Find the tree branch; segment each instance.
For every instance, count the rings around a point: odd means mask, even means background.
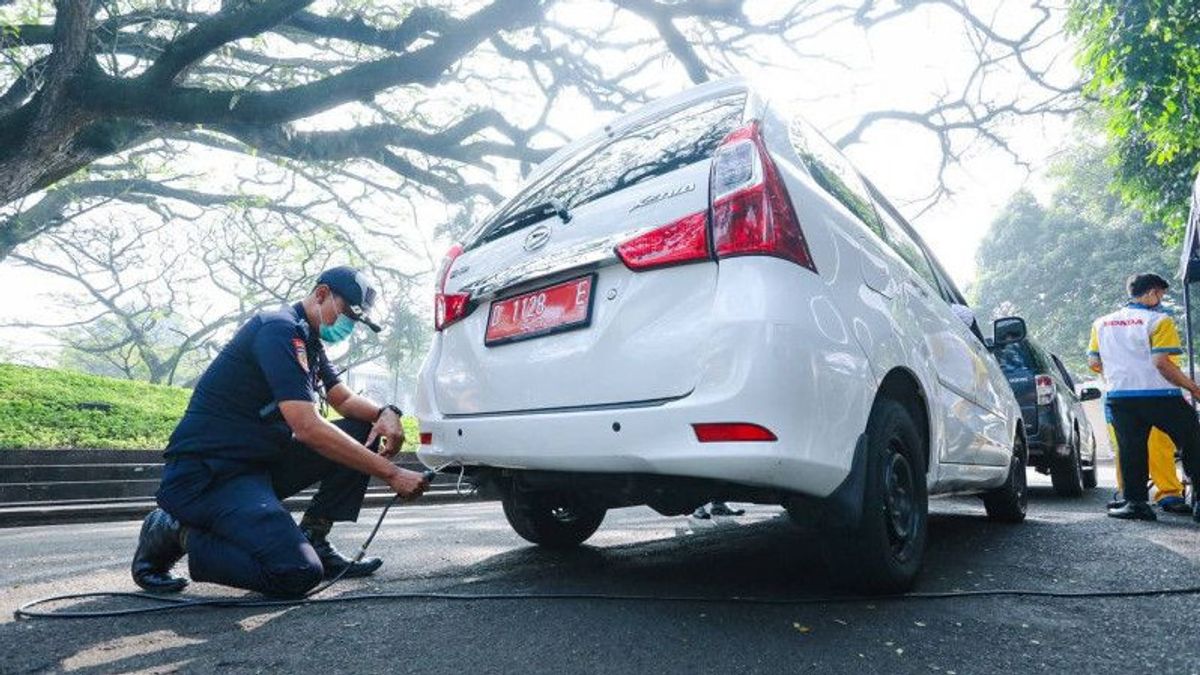
[[[197,24],[188,32],[169,43],[163,53],[139,79],[147,85],[161,85],[172,81],[190,65],[200,60],[224,44],[243,38],[254,36],[272,27],[313,2],[313,0],[266,0],[256,3],[227,4],[225,9]]]
[[[537,0],[498,0],[460,22],[456,30],[415,51],[366,63],[313,82],[269,92],[244,91],[214,91],[190,87],[177,87],[165,90],[146,81],[131,81],[95,73],[77,89],[79,104],[96,113],[190,124],[276,124],[310,116],[348,102],[369,99],[382,90],[405,84],[434,85],[452,64],[496,31],[531,21],[537,14]]]
[[[300,12],[291,17],[284,25],[316,36],[343,40],[363,45],[372,46],[395,52],[404,52],[421,37],[429,33],[444,34],[451,31],[457,23],[455,19],[440,9],[432,7],[414,7],[401,24],[391,29],[382,29],[371,26],[362,20],[361,16],[356,16],[351,19],[342,19],[314,14],[310,12]]]

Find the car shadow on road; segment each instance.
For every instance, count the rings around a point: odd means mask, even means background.
[[[540,592],[707,597],[807,598],[854,595],[838,586],[821,556],[821,539],[796,527],[784,513],[744,524],[732,523],[720,527],[613,546],[584,546],[574,550],[556,551],[527,546],[500,553],[469,566],[464,572],[470,581],[445,588],[454,591],[509,591],[535,588]],[[987,580],[999,562],[995,551],[1013,547],[1014,541],[1028,538],[1046,540],[1054,524],[1032,519],[1019,526],[990,523],[979,508],[979,512],[931,512],[929,542],[924,571],[917,584],[917,590],[949,590]]]

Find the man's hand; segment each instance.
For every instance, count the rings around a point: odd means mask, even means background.
[[[423,474],[409,470],[397,467],[395,473],[387,479],[389,485],[401,498],[411,501],[421,496],[429,488],[429,483]]]
[[[279,402],[279,409],[297,441],[309,447],[326,458],[355,470],[381,479],[391,484],[400,470],[391,460],[370,451],[358,440],[352,437],[319,415],[311,401],[289,400]]]
[[[376,438],[382,438],[379,453],[382,457],[390,458],[399,453],[405,440],[404,432],[401,419],[391,408],[385,408],[380,416],[373,424],[365,445],[369,448]]]

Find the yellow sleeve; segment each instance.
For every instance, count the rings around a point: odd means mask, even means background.
[[[1099,358],[1100,354],[1099,347],[1098,332],[1095,324],[1093,324],[1091,328],[1090,339],[1089,341],[1087,355],[1090,357],[1094,357]]]
[[[1163,317],[1154,328],[1150,339],[1151,353],[1164,353],[1177,355],[1183,353],[1181,340],[1177,328],[1173,319],[1169,317]]]

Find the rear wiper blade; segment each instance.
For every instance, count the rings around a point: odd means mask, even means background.
[[[570,222],[572,216],[564,203],[557,199],[553,199],[535,205],[512,214],[498,221],[492,226],[491,231],[487,237],[490,240],[521,228],[552,215],[557,215],[564,224]]]

